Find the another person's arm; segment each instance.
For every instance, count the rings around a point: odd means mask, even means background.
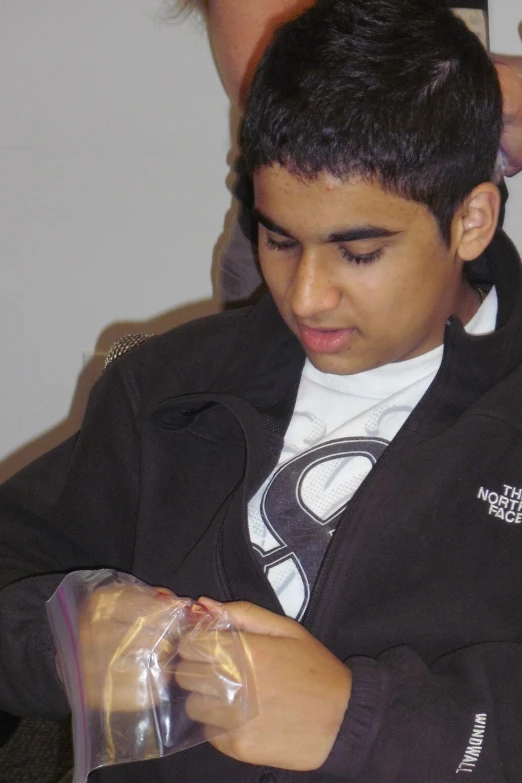
[[[276,27],[296,16],[312,5],[315,0],[251,0],[208,0],[205,4],[207,8],[210,40],[218,68],[226,90],[233,103],[241,109],[243,107],[250,82],[256,67]]]
[[[210,40],[219,72],[228,95],[233,103],[242,109],[252,75],[276,27],[292,18],[314,4],[315,0],[172,0],[174,16],[183,15],[188,11],[197,10],[207,19]]]
[[[502,146],[508,160],[507,176],[511,176],[522,170],[522,56],[513,56],[493,55],[502,90],[504,105],[504,131],[502,139]]]

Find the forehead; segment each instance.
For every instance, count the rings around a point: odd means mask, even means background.
[[[403,198],[384,189],[379,183],[365,181],[360,178],[340,179],[327,172],[322,172],[312,178],[305,178],[279,165],[275,164],[259,168],[254,175],[255,206],[262,213],[287,229],[306,233],[315,232],[324,233],[352,225],[371,224],[394,230],[404,230],[405,226],[425,220],[432,220],[431,214],[424,205]]]

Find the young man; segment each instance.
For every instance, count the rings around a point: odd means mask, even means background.
[[[254,182],[261,267],[271,294],[255,306],[188,324],[141,347],[117,362],[95,387],[80,434],[6,483],[1,496],[0,707],[21,714],[63,715],[68,711],[43,606],[67,570],[108,566],[201,600],[218,613],[222,602],[249,639],[260,713],[242,728],[160,761],[102,769],[91,778],[106,783],[350,781],[360,783],[440,783],[468,773],[478,783],[522,780],[520,711],[522,707],[521,473],[522,294],[520,261],[512,245],[496,227],[500,196],[492,181],[501,130],[501,96],[495,70],[476,38],[444,8],[427,0],[325,0],[277,33],[254,77],[241,141]],[[187,647],[176,677],[188,692],[186,712],[204,726],[235,726],[233,710],[218,710],[197,656]],[[132,590],[122,598],[119,624],[132,620]],[[150,603],[167,600],[151,591]]]
[[[225,87],[232,102],[242,111],[253,72],[274,30],[281,24],[311,6],[314,0],[200,0],[196,2],[173,2],[174,12],[196,8],[206,15],[210,40],[216,63]],[[240,222],[233,223],[229,242],[221,256],[219,286],[221,301],[226,304],[248,301],[255,293],[259,294],[262,279],[254,258],[252,243],[256,229],[248,210],[243,210]],[[522,57],[494,56],[504,98],[504,130],[501,143],[507,158],[506,176],[512,176],[522,169]],[[449,4],[460,14],[485,43],[487,39],[487,0],[455,0]],[[242,177],[237,187],[237,196],[242,202],[250,189]]]

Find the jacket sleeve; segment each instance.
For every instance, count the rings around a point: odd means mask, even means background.
[[[353,674],[352,697],[334,746],[322,770],[350,783],[448,783],[469,776],[472,783],[510,783],[522,780],[522,644],[507,642],[488,642],[459,650],[438,660],[429,668],[411,648],[399,647],[382,654],[378,659],[354,658],[346,661]]]
[[[69,711],[64,692],[55,670],[55,651],[46,617],[45,604],[67,571],[85,568],[113,567],[123,571],[131,568],[139,483],[139,433],[132,404],[116,363],[98,382],[91,394],[83,424],[77,435],[33,463],[4,484],[0,491],[0,708],[18,715],[39,715],[60,718]]]

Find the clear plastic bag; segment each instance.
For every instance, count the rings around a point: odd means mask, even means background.
[[[167,590],[154,588],[131,576],[112,570],[72,572],[65,578],[46,605],[72,713],[75,766],[73,783],[86,783],[89,772],[101,766],[162,757],[201,743],[223,731],[216,729],[214,734],[205,734],[202,725],[191,720],[184,711],[188,692],[180,688],[175,681],[176,668],[187,649],[196,650],[199,663],[198,678],[212,686],[212,697],[231,710],[235,729],[257,713],[253,673],[244,637],[235,629],[225,613],[213,614],[200,604],[189,599],[177,597]]]

